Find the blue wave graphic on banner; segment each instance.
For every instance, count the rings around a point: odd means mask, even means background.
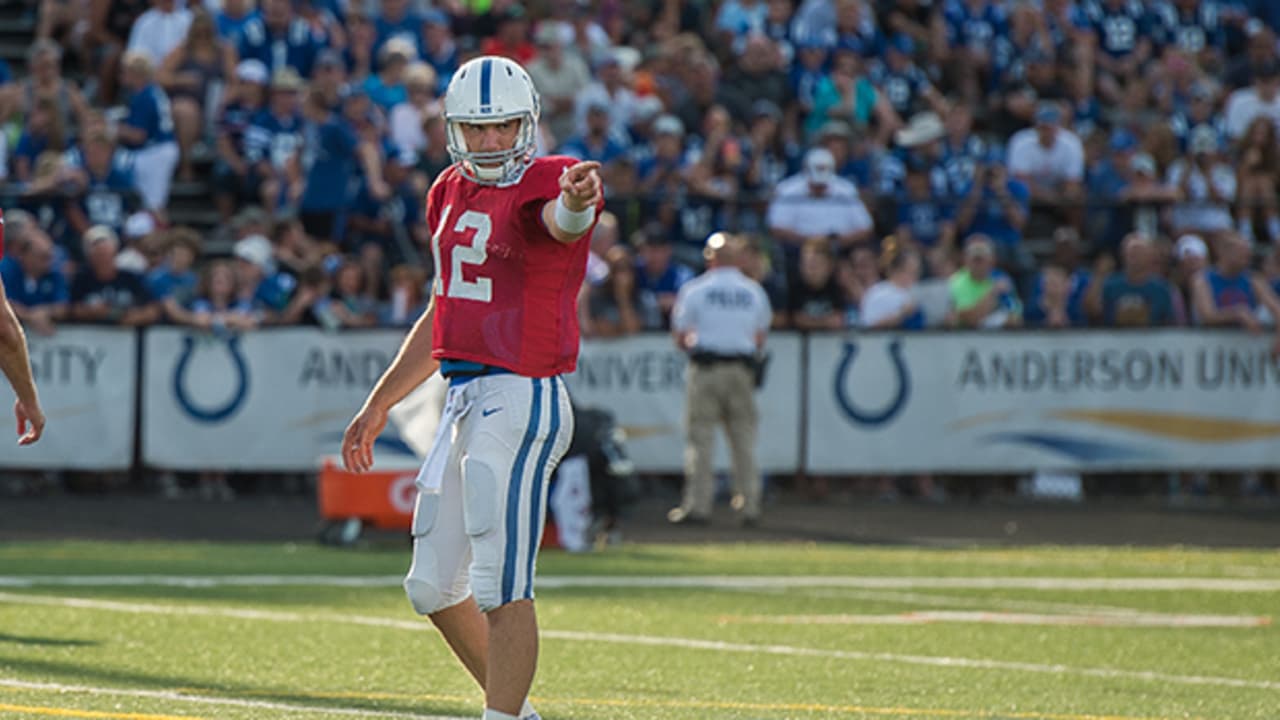
[[[984,438],[987,442],[1001,442],[1027,445],[1056,453],[1077,461],[1091,462],[1138,459],[1149,456],[1148,452],[1129,446],[1109,442],[1050,433],[1020,432],[1008,432],[989,435]]]

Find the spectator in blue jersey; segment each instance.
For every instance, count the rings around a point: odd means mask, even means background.
[[[1146,3],[1135,0],[1089,0],[1082,4],[1083,22],[1088,26],[1095,38],[1096,51],[1091,56],[1097,74],[1098,90],[1107,102],[1116,105],[1125,105],[1126,95],[1144,94],[1145,90],[1141,77],[1145,64],[1153,56],[1155,18],[1146,7]]]
[[[255,6],[254,0],[221,0],[221,8],[214,13],[215,26],[219,37],[234,48],[237,44],[243,29],[249,22],[260,19],[260,15]]]
[[[1061,304],[1069,326],[1082,327],[1089,323],[1085,310],[1085,297],[1091,282],[1091,274],[1081,261],[1082,242],[1079,232],[1067,225],[1058,229],[1054,232],[1052,250],[1026,297],[1026,317],[1029,323],[1037,313],[1047,313],[1049,307],[1056,308]],[[1065,300],[1058,298],[1055,290],[1051,299],[1046,305],[1042,298],[1047,283],[1056,282],[1057,278],[1048,279],[1050,267],[1062,272],[1065,285]],[[1043,323],[1045,319],[1039,318],[1039,322]],[[1039,306],[1038,310],[1032,306]]]
[[[378,116],[363,88],[351,88],[343,104],[342,119],[353,131],[357,139],[355,172],[349,190],[342,244],[344,251],[361,252],[364,245],[374,245],[384,253],[392,249],[396,230],[391,220],[384,212],[384,205],[393,197],[393,189],[386,176],[401,169],[398,162],[393,163],[400,155],[396,148],[381,135]]]
[[[54,152],[46,152],[37,159],[35,171],[32,180],[24,186],[16,199],[16,206],[29,213],[38,220],[38,224],[62,247],[69,247],[76,242],[64,212],[67,190],[74,181],[73,171],[68,168],[62,155]]]
[[[604,173],[608,173],[610,164],[627,153],[628,149],[625,138],[618,137],[612,131],[608,103],[597,97],[591,101],[587,110],[586,123],[586,132],[569,138],[559,149],[559,153],[580,159],[599,162],[605,166]]]
[[[790,72],[790,80],[792,95],[795,99],[800,114],[805,117],[813,110],[817,88],[827,73],[830,49],[835,45],[834,31],[828,33],[816,32],[808,32],[798,35],[796,41],[797,55]]]
[[[1030,301],[1024,306],[1024,319],[1027,326],[1033,328],[1058,329],[1081,325],[1072,315],[1070,303],[1070,281],[1069,270],[1054,264],[1046,264],[1038,277],[1038,290]]]
[[[70,128],[63,127],[53,100],[42,98],[36,101],[32,110],[25,119],[24,128],[13,152],[12,159],[13,169],[12,176],[14,180],[24,183],[30,182],[33,178],[36,159],[45,152],[61,153],[66,150]]]
[[[254,329],[259,326],[260,316],[252,301],[238,292],[236,275],[233,264],[223,259],[207,263],[201,271],[200,280],[188,305],[187,323],[199,328],[219,333],[235,332]]]
[[[1101,256],[1086,298],[1086,309],[1089,315],[1108,327],[1159,327],[1173,324],[1174,317],[1170,285],[1158,273],[1156,251],[1153,241],[1146,235],[1132,232],[1121,244],[1123,272],[1114,272],[1114,261],[1108,253]]]
[[[1166,55],[1171,52],[1180,52],[1201,67],[1221,71],[1226,47],[1226,29],[1223,16],[1223,2],[1207,2],[1203,0],[1169,0],[1152,8],[1154,16],[1153,28],[1154,42]]]
[[[1179,150],[1185,152],[1189,149],[1190,137],[1195,129],[1202,126],[1215,128],[1224,141],[1226,137],[1226,125],[1215,105],[1216,93],[1206,81],[1193,82],[1186,102],[1176,105],[1169,118],[1169,125],[1178,141]]]
[[[246,153],[246,136],[253,119],[265,107],[269,77],[266,67],[259,60],[243,60],[237,66],[235,82],[230,85],[216,124],[217,154],[212,171],[213,200],[224,223],[229,220],[241,202],[258,200],[260,178],[253,170]]]
[[[303,119],[300,108],[299,93],[305,84],[291,68],[284,68],[275,72],[272,78],[268,105],[254,116],[245,134],[244,158],[250,169],[251,183],[258,186],[261,205],[271,215],[286,202],[286,192],[301,186],[301,179],[296,173],[295,156],[302,147]]]
[[[66,215],[71,227],[77,235],[81,235],[94,225],[102,225],[121,233],[126,218],[139,209],[138,198],[134,190],[133,157],[119,148],[105,129],[96,129],[84,137],[80,150],[80,165],[72,170],[73,182],[66,203]]]
[[[905,127],[893,135],[898,147],[880,158],[877,181],[882,194],[893,195],[901,191],[907,168],[909,164],[922,164],[928,169],[931,191],[939,200],[954,201],[962,197],[970,188],[964,180],[968,173],[951,169],[952,161],[947,148],[947,128],[941,118],[934,112],[923,112],[912,117]]]
[[[920,254],[915,250],[890,240],[881,251],[880,264],[884,279],[874,284],[863,293],[859,309],[859,326],[869,329],[894,329],[917,330],[925,328],[925,318],[915,294],[916,288],[922,274],[922,262]]]
[[[364,82],[364,88],[370,98],[383,114],[388,113],[394,106],[407,100],[408,96],[405,84],[405,73],[410,63],[416,56],[413,45],[397,35],[383,44],[377,54],[378,70],[376,74],[371,74]]]
[[[376,41],[374,52],[380,54],[382,48],[393,39],[401,39],[411,43],[414,60],[420,55],[420,33],[423,20],[410,0],[380,0],[380,7],[375,19]]]
[[[323,46],[316,38],[306,21],[295,13],[290,0],[261,0],[261,17],[248,21],[241,29],[238,45],[238,56],[241,60],[255,59],[263,63],[272,74],[288,66],[303,78],[311,75],[313,62]]]
[[[437,93],[443,94],[453,74],[460,64],[458,44],[453,36],[448,16],[436,9],[431,9],[423,16],[420,45],[422,49],[423,59],[436,70],[438,80]]]
[[[915,42],[908,34],[900,33],[891,37],[886,46],[884,64],[875,67],[870,77],[877,88],[885,94],[889,103],[901,118],[929,109],[941,115],[946,113],[947,104],[945,99],[932,84],[927,76],[914,60]]]
[[[635,283],[640,292],[651,295],[660,314],[657,318],[642,317],[642,324],[647,329],[665,329],[669,327],[670,315],[679,289],[695,276],[695,272],[687,266],[673,259],[673,250],[670,236],[660,224],[650,223],[633,235],[632,242],[636,250],[636,263]]]
[[[160,239],[152,245],[158,256],[158,262],[147,272],[146,281],[152,296],[161,302],[170,319],[180,320],[183,315],[180,310],[187,307],[195,291],[198,278],[194,268],[201,249],[201,237],[195,230],[185,227],[177,227],[156,235]]]
[[[73,280],[70,290],[70,319],[80,322],[107,323],[130,326],[148,325],[158,321],[161,308],[151,295],[142,276],[134,272],[118,268],[116,262],[119,241],[115,232],[108,228],[96,226],[84,234],[83,251],[86,261]]]
[[[346,43],[346,32],[341,19],[342,11],[341,5],[347,4],[338,0],[295,0],[295,13],[308,25],[317,43],[323,47],[344,47]]]
[[[66,315],[70,296],[66,279],[55,266],[55,247],[50,237],[40,227],[32,227],[17,238],[0,262],[0,278],[3,282],[9,303],[24,326],[42,335],[51,335]]]
[[[1253,333],[1261,332],[1260,312],[1265,308],[1271,319],[1280,318],[1280,300],[1263,275],[1250,269],[1253,251],[1251,244],[1239,234],[1227,233],[1219,238],[1216,246],[1217,262],[1192,279],[1192,299],[1197,323],[1206,326],[1235,326],[1244,328]],[[1280,333],[1273,344],[1274,351],[1280,354]]]
[[[674,115],[667,114],[659,117],[653,122],[654,142],[653,153],[640,161],[636,167],[642,195],[659,203],[673,199],[681,191],[686,160],[685,145],[685,130],[682,122]]]
[[[254,234],[237,241],[233,248],[234,264],[238,302],[248,302],[260,315],[260,321],[264,324],[270,324],[287,319],[287,312],[299,281],[292,274],[277,272],[272,243],[264,236]]]
[[[344,208],[348,205],[350,180],[357,170],[356,150],[359,142],[355,129],[340,115],[329,110],[325,105],[323,97],[312,91],[304,104],[306,120],[303,132],[303,147],[300,159],[304,185],[298,204],[300,220],[308,235],[318,241],[339,242],[342,235]]]
[[[134,179],[145,209],[162,214],[167,206],[173,175],[179,159],[179,149],[174,137],[174,125],[168,96],[154,81],[154,66],[147,54],[129,51],[122,58],[122,88],[128,92],[128,113],[117,129],[117,135],[123,145],[134,152]]]
[[[928,165],[921,161],[909,163],[905,184],[896,199],[896,220],[894,236],[901,247],[922,251],[939,245],[953,247],[956,241],[955,204],[950,198],[938,198],[932,193]]]
[[[995,52],[1001,42],[1007,37],[1009,30],[1009,21],[1004,4],[988,0],[953,0],[945,5],[944,16],[947,28],[948,67],[957,73],[961,93],[969,104],[977,105],[983,97],[982,89],[993,78],[996,62]]]
[[[1023,182],[1010,176],[1004,161],[1003,149],[993,144],[976,174],[971,189],[966,193],[957,213],[956,224],[963,235],[981,234],[994,241],[999,265],[1018,279],[1021,287],[1026,287],[1027,274],[1033,271],[1034,260],[1023,244],[1023,231],[1029,215],[1030,191]]]

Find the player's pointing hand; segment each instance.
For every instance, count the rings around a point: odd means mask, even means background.
[[[564,197],[565,206],[572,211],[580,211],[594,206],[600,201],[602,185],[598,170],[601,166],[600,162],[590,161],[584,161],[571,166],[565,170],[559,179],[560,188]]]

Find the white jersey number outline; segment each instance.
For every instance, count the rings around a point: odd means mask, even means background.
[[[470,210],[462,212],[453,228],[455,233],[463,233],[470,229],[475,231],[469,244],[455,246],[452,250],[449,277],[445,279],[441,260],[440,237],[448,221],[452,206],[444,207],[437,229],[432,237],[432,249],[436,275],[433,285],[435,294],[487,303],[492,301],[492,278],[481,276],[472,281],[466,280],[463,273],[463,265],[483,265],[487,259],[487,244],[492,232],[492,221],[487,213]]]

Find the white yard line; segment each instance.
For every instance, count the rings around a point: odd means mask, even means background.
[[[1223,677],[1169,674],[1157,672],[1102,668],[1084,668],[1053,664],[1043,664],[967,658],[811,648],[781,645],[745,644],[687,638],[557,630],[542,630],[542,636],[547,639],[730,652],[884,662],[942,667],[1007,670],[1060,675],[1142,680],[1161,683],[1269,690],[1280,690],[1280,681],[1262,681]],[[352,624],[415,631],[429,631],[431,627],[428,622],[330,613],[320,614],[253,610],[192,605],[170,605],[28,595],[19,593],[0,593],[0,603],[54,606],[142,614],[189,615],[283,622]]]
[[[1271,690],[1280,690],[1280,681],[1261,681],[1209,676],[1179,675],[1148,671],[1139,671],[1105,668],[1083,668],[1058,665],[979,659],[807,648],[793,646],[744,644],[694,639],[564,631],[543,631],[542,636],[555,639],[695,649],[724,652],[734,652],[888,662],[939,667],[968,668],[1005,670],[1060,675],[1075,675],[1113,679],[1130,679],[1175,684]]]
[[[18,690],[27,690],[138,698],[249,709],[274,710],[310,715],[323,715],[404,720],[470,720],[470,718],[387,711],[376,711],[357,708],[329,707],[320,707],[265,701],[187,694],[182,692],[113,688],[26,681],[0,677],[0,687]]]
[[[991,577],[873,576],[771,576],[539,576],[537,586],[543,589],[576,588],[686,588],[709,589],[796,588],[932,589],[987,589],[1128,591],[1280,592],[1280,579],[1123,577],[1113,578],[1081,577]],[[300,587],[398,587],[404,577],[400,575],[374,576],[335,575],[238,575],[216,576],[139,575],[0,575],[0,587],[20,588],[41,587],[108,587],[169,586],[193,588],[275,586]]]
[[[804,592],[804,598],[851,599],[919,606],[953,608],[958,606],[1006,611],[1029,611],[1055,613],[1118,615],[1142,614],[1147,612],[1134,608],[1105,605],[1039,601],[909,592],[885,590],[833,589],[811,588]],[[737,588],[733,590],[744,594],[785,595],[794,593],[784,588]]]
[[[1108,627],[1211,628],[1254,628],[1271,626],[1273,620],[1266,616],[1212,615],[1151,613],[1097,614],[1068,613],[1064,614],[1020,613],[997,611],[917,611],[891,614],[828,614],[723,616],[721,620],[728,623],[790,625],[917,625],[939,623],[962,623],[1010,625]]]

